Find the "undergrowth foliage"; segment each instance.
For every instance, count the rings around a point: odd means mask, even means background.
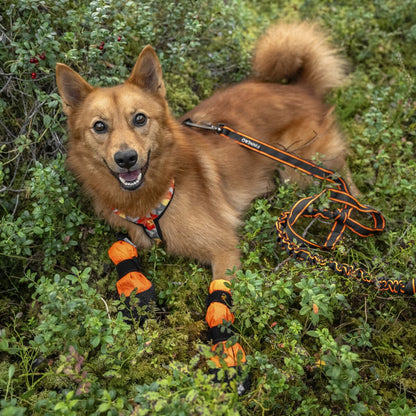
[[[279,18],[318,20],[329,33],[351,65],[346,85],[329,96],[351,146],[349,163],[363,202],[379,208],[387,219],[386,232],[368,241],[347,235],[332,255],[338,260],[364,267],[376,276],[409,279],[415,276],[416,238],[416,152],[415,147],[416,125],[416,6],[413,0],[376,0],[372,2],[298,0],[269,2],[262,0],[133,1],[3,0],[0,9],[0,415],[185,415],[416,415],[416,329],[414,297],[394,298],[334,275],[331,271],[293,262],[276,247],[273,222],[303,194],[293,185],[278,184],[275,192],[254,202],[241,231],[242,267],[232,285],[237,336],[247,353],[246,373],[250,372],[252,382],[248,393],[238,398],[235,383],[228,389],[211,381],[206,362],[211,353],[204,336],[205,299],[211,271],[183,259],[167,257],[161,246],[140,255],[148,277],[155,283],[160,305],[168,312],[152,316],[142,328],[123,322],[115,292],[116,275],[106,255],[115,235],[91,211],[76,182],[65,168],[66,130],[54,79],[55,63],[65,62],[95,84],[112,85],[124,81],[143,46],[153,44],[164,67],[168,98],[173,112],[180,115],[222,84],[239,81],[246,75],[253,41],[269,23]]]

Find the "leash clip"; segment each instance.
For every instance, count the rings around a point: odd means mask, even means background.
[[[215,126],[209,123],[205,123],[201,124],[193,123],[191,119],[187,118],[189,119],[184,120],[182,124],[188,127],[193,127],[207,130],[215,132],[219,134],[221,134],[223,125],[221,124],[217,124],[219,125]]]

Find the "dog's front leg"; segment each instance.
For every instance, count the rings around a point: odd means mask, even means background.
[[[222,367],[240,369],[246,362],[246,356],[243,347],[237,342],[230,345],[230,339],[234,334],[231,327],[234,322],[234,315],[231,310],[232,306],[232,295],[230,287],[230,281],[234,277],[233,273],[240,267],[240,253],[236,248],[235,250],[222,252],[213,263],[213,279],[209,287],[209,293],[206,303],[207,308],[206,319],[209,328],[207,332],[208,338],[212,344],[212,351],[216,354],[211,359],[214,365],[211,371],[215,374],[215,380],[217,381],[217,373]],[[247,390],[247,379],[238,385],[238,393],[241,394]],[[226,381],[230,381],[226,374]]]
[[[124,305],[121,311],[128,322],[138,321],[141,325],[146,320],[148,311],[152,303],[156,304],[156,297],[153,284],[143,275],[139,262],[137,250],[134,244],[126,237],[121,237],[118,241],[113,244],[108,251],[108,255],[116,266],[119,279],[117,282],[117,291]]]
[[[240,256],[240,252],[237,248],[232,250],[224,250],[220,251],[213,257],[212,264],[212,270],[213,280],[222,279],[231,281],[236,270],[237,270],[241,267]]]
[[[207,332],[208,337],[212,344],[211,350],[216,354],[210,359],[213,363],[211,371],[215,376],[215,381],[218,381],[218,371],[222,368],[235,368],[238,372],[246,362],[246,355],[242,346],[237,342],[230,344],[230,339],[234,334],[231,327],[234,322],[234,315],[231,311],[232,303],[232,298],[230,286],[230,282],[223,279],[216,279],[211,282],[207,299],[207,307],[206,318],[209,328]],[[237,385],[237,390],[239,394],[245,393],[248,388],[248,378]],[[228,382],[232,379],[226,371],[224,381]]]

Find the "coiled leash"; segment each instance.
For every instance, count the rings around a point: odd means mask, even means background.
[[[275,225],[277,233],[277,242],[281,248],[286,250],[287,254],[298,260],[306,261],[312,265],[327,266],[340,275],[358,280],[372,286],[381,291],[393,294],[415,295],[416,291],[416,278],[406,282],[401,280],[384,278],[378,279],[363,269],[328,259],[307,249],[308,246],[313,248],[330,250],[334,248],[347,228],[363,238],[372,236],[383,231],[385,226],[385,219],[380,212],[366,205],[361,204],[351,194],[345,181],[333,171],[320,166],[234,130],[223,124],[214,125],[208,124],[196,124],[189,119],[183,122],[185,126],[209,130],[229,139],[236,141],[240,145],[318,179],[327,181],[335,185],[337,189],[326,189],[315,195],[301,199],[289,211],[283,212]],[[302,218],[319,218],[333,221],[333,226],[324,244],[318,244],[306,239],[296,231],[295,224]],[[326,195],[332,203],[341,204],[341,208],[332,210],[328,209],[317,209],[312,205]],[[365,225],[352,217],[356,213],[365,215],[373,221],[371,226]]]

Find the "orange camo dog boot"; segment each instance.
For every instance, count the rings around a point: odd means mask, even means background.
[[[207,337],[213,342],[212,351],[217,354],[210,359],[214,362],[216,368],[212,369],[211,372],[216,375],[214,381],[218,381],[217,375],[219,370],[223,367],[222,362],[229,368],[236,368],[239,374],[242,367],[246,362],[246,357],[244,349],[238,342],[230,346],[227,345],[227,340],[233,336],[234,334],[230,327],[234,322],[234,315],[230,309],[232,305],[232,298],[228,280],[213,280],[210,285],[206,303],[207,307],[206,318],[209,328],[207,332]],[[243,394],[248,390],[249,384],[248,378],[238,383],[237,389],[239,395]],[[229,382],[233,379],[226,376],[225,382]]]
[[[148,311],[151,303],[157,301],[153,284],[142,274],[138,256],[137,250],[133,243],[125,238],[114,243],[108,251],[108,255],[116,266],[117,271],[119,278],[117,282],[117,290],[119,295],[124,301],[125,307],[122,312],[127,321],[137,320],[141,324],[146,320],[147,316],[146,311]]]

